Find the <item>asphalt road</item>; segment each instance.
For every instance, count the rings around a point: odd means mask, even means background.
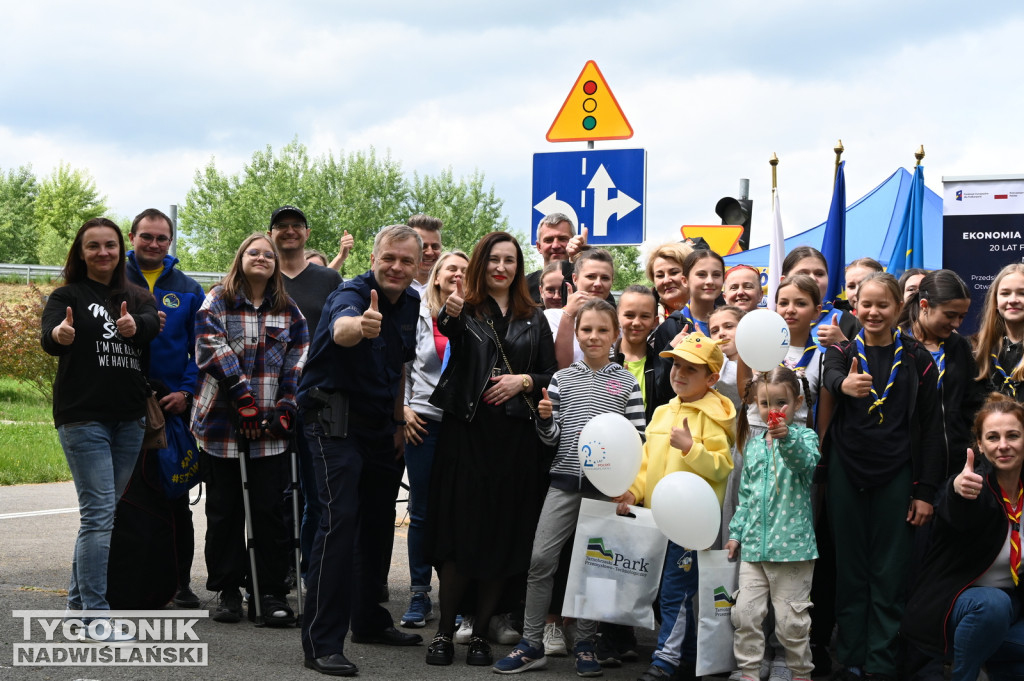
[[[74,486],[70,483],[0,487],[0,680],[105,681],[127,679],[216,679],[246,681],[269,679],[314,681],[325,677],[302,667],[303,656],[298,629],[257,628],[248,622],[230,625],[202,618],[194,628],[200,642],[208,644],[208,667],[75,666],[51,667],[13,666],[13,644],[24,642],[21,619],[14,619],[14,610],[62,610],[64,606],[74,540],[79,524]],[[465,647],[457,646],[456,663],[449,667],[432,667],[424,664],[425,646],[399,648],[346,643],[346,655],[358,666],[363,679],[471,679],[495,678],[488,668],[468,667],[463,662]],[[397,623],[408,602],[409,577],[406,556],[406,526],[396,528],[395,547],[389,583],[392,597],[388,605]],[[217,595],[204,590],[206,571],[202,553],[205,519],[202,501],[193,509],[197,540],[192,582],[195,592],[212,607]],[[641,661],[605,671],[604,679],[634,679],[644,670],[655,641],[655,632],[639,631]],[[536,675],[551,678],[576,678],[570,658],[549,658],[548,668]],[[435,622],[418,631],[428,640],[435,632]],[[492,646],[496,656],[508,653],[509,646]],[[30,640],[42,642],[41,632]],[[400,519],[405,507],[399,504]]]

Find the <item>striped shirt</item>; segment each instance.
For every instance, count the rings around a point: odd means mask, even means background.
[[[550,471],[552,487],[569,491],[594,491],[593,486],[584,477],[579,464],[578,447],[580,432],[595,415],[606,413],[622,414],[629,420],[643,437],[646,426],[642,393],[635,377],[620,365],[611,362],[595,372],[581,360],[554,374],[547,389],[552,406],[552,418],[536,420],[537,434],[546,444],[558,447]]]

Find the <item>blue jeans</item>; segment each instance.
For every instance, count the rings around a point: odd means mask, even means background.
[[[952,633],[954,660],[953,658],[952,681],[975,681],[983,664],[991,681],[1000,681],[1024,678],[1024,620],[1021,615],[1021,605],[1016,596],[997,588],[989,587],[971,587],[962,592],[953,605],[948,627]]]
[[[652,658],[652,664],[673,675],[683,661],[692,664],[696,661],[696,634],[694,605],[693,601],[698,589],[698,568],[697,559],[698,551],[690,550],[669,541],[661,583],[660,606],[662,623],[659,631],[658,644]]]
[[[109,610],[107,598],[107,568],[115,508],[131,477],[144,437],[143,420],[115,422],[76,422],[58,426],[58,435],[74,480],[80,508],[80,526],[75,545],[68,596],[68,607],[72,609]]]
[[[435,448],[442,423],[425,418],[427,433],[422,436],[422,443],[418,445],[407,443],[405,449],[405,462],[409,480],[410,491],[408,505],[410,524],[407,541],[411,586],[412,592],[430,592],[431,588],[432,567],[424,556],[424,536],[428,495]]]

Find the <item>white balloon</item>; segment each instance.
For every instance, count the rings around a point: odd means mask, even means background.
[[[642,441],[634,425],[621,414],[605,413],[593,417],[581,430],[578,442],[578,452],[581,469],[593,485],[604,494],[616,498],[628,490],[640,469],[642,457]]]
[[[689,549],[702,550],[711,546],[718,537],[721,520],[721,507],[716,494],[708,482],[696,474],[688,472],[675,472],[667,475],[658,482],[651,496],[650,505],[655,522],[661,531],[672,541],[678,545]]]
[[[785,358],[790,346],[790,332],[785,320],[775,311],[764,309],[757,309],[745,314],[737,326],[735,333],[735,346],[741,358],[753,370],[764,372],[769,371],[775,367]]]

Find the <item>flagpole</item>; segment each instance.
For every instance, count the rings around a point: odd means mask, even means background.
[[[836,155],[834,174],[834,182],[837,177],[842,154],[845,150],[843,145],[841,139],[839,139],[836,146],[834,147],[834,151]]]
[[[920,166],[922,161],[926,154],[925,153],[923,145],[920,145],[918,150],[914,154],[916,161],[916,166]]]
[[[777,189],[777,166],[779,162],[777,155],[773,151],[773,155],[769,161],[769,163],[772,169],[772,206],[774,209],[775,199],[775,193]]]

